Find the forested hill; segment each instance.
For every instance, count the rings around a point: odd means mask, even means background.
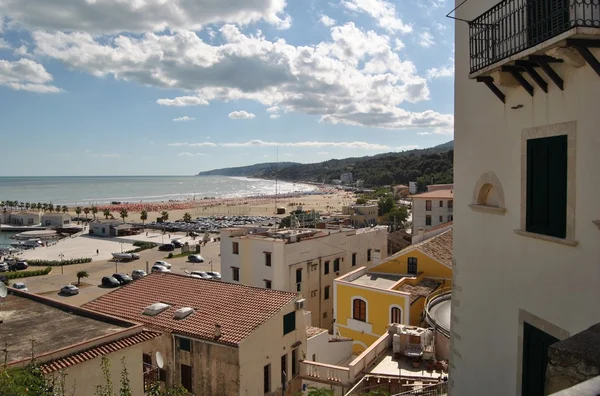
[[[289,162],[282,162],[278,163],[263,163],[239,167],[215,169],[208,171],[200,172],[197,176],[226,176],[243,177],[258,176],[263,173],[270,174],[275,173],[275,169],[283,169],[290,166],[296,165],[300,165],[299,163]]]
[[[324,183],[329,183],[334,179],[339,179],[341,174],[345,172],[352,172],[354,180],[361,179],[365,181],[365,185],[370,187],[394,184],[406,184],[410,181],[417,181],[421,187],[432,183],[453,183],[453,140],[441,145],[426,149],[420,149],[394,153],[387,153],[370,156],[328,160],[324,162],[309,164],[282,163],[276,164],[259,164],[248,167],[230,168],[199,173],[202,175],[249,176],[272,179],[277,175],[280,180],[293,181],[302,181]],[[253,173],[249,168],[256,167]],[[243,174],[238,170],[244,170]]]

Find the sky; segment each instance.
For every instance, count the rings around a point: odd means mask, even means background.
[[[0,0],[0,145],[3,155],[0,176],[123,175],[187,175],[210,169],[277,161],[312,162],[434,146],[453,139],[454,28],[445,15],[452,8],[447,0]]]

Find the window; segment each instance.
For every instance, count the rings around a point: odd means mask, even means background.
[[[179,348],[179,350],[191,352],[191,340],[187,338],[180,337],[176,337],[178,342]]]
[[[232,271],[232,277],[233,281],[239,281],[240,279],[240,277],[239,268],[235,267],[231,267]]]
[[[522,381],[522,395],[544,395],[544,390],[545,374],[548,361],[548,348],[553,344],[559,341],[558,339],[533,326],[524,321],[523,326]]]
[[[453,221],[453,215],[448,215],[448,222]]]
[[[287,382],[287,375],[288,377],[287,368],[287,354],[282,356],[281,357],[281,383],[284,384]]]
[[[439,202],[439,207],[443,207],[443,202],[441,199]]]
[[[180,365],[181,377],[181,384],[188,392],[192,392],[192,367],[188,365],[182,364]]]
[[[105,234],[106,233],[106,229],[104,226],[102,229],[102,234]]]
[[[447,206],[450,210],[451,209],[453,208],[453,200],[449,200]]]
[[[271,289],[272,287],[272,281],[270,280],[264,280],[265,284],[265,288],[267,289]]]
[[[329,274],[329,263],[330,263],[329,261],[325,261],[324,266],[324,273],[325,275]]]
[[[338,258],[337,257],[334,261],[334,272],[339,272],[340,268],[340,259]]]
[[[301,283],[302,281],[302,269],[297,269],[296,272],[296,283]]]
[[[143,358],[143,363],[147,365],[151,365],[152,363],[152,359],[150,354],[145,354],[144,352],[142,356]]]
[[[426,200],[426,211],[431,211],[432,209],[432,201],[430,200]]]
[[[264,366],[263,373],[263,382],[264,392],[265,394],[270,392],[270,385],[271,381],[270,378],[270,374],[271,368],[269,363],[268,365]]]
[[[391,323],[396,323],[401,324],[402,322],[402,313],[400,308],[396,307],[392,307],[390,313]]]
[[[236,255],[239,255],[239,243],[237,242],[232,242],[232,253]]]
[[[415,257],[409,257],[408,260],[407,269],[407,273],[410,274],[417,274],[417,258]]]
[[[370,262],[372,257],[371,258],[372,249],[368,249],[367,252],[367,261]]]
[[[292,376],[295,377],[297,374],[297,349],[293,349],[291,355]]]
[[[330,286],[326,286],[324,289],[324,300],[328,300],[330,296]]]
[[[272,263],[272,259],[271,254],[270,252],[265,252],[265,265],[269,267],[271,267]]]
[[[353,309],[352,311],[353,319],[361,321],[366,322],[366,301],[365,301],[361,299],[357,298],[353,300]]]
[[[167,380],[167,374],[166,369],[159,368],[159,381],[166,382]]]
[[[567,135],[527,140],[527,147],[526,204],[526,231],[561,238],[566,238],[567,182]]]
[[[356,266],[357,262],[357,253],[353,253],[352,256],[352,266]]]
[[[443,217],[441,214],[439,217],[439,222],[442,223],[443,223]]]
[[[318,292],[317,290],[313,290],[311,293],[311,297],[316,297]]]
[[[327,312],[324,312],[322,315],[323,318],[326,319],[328,315]]]
[[[432,222],[431,216],[432,215],[426,215],[426,226],[431,226],[431,220]]]
[[[312,357],[312,361],[315,362],[316,362],[316,354],[313,354]]]
[[[294,311],[284,315],[283,320],[283,334],[285,335],[296,330],[296,312]]]

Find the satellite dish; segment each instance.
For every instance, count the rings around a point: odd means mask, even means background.
[[[4,283],[0,283],[0,298],[5,298],[7,295],[8,291],[6,285]]]
[[[159,351],[157,351],[155,356],[156,358],[156,363],[158,367],[162,369],[164,365],[164,361],[162,355]]]

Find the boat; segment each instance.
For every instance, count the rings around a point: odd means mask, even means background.
[[[43,243],[38,239],[30,239],[23,242],[19,242],[11,243],[11,246],[18,248],[27,249],[29,249],[43,246]]]
[[[126,253],[111,253],[114,259],[119,260],[132,260],[133,258],[132,254]]]

